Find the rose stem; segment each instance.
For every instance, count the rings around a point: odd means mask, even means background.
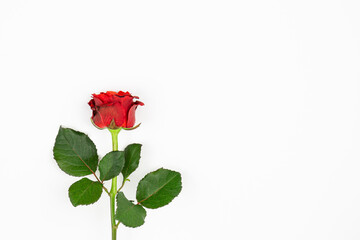
[[[112,236],[112,240],[116,240],[117,226],[116,227],[115,214],[115,200],[117,192],[117,177],[115,177],[112,179],[112,183],[110,193],[110,202],[111,220]],[[118,135],[121,129],[121,128],[117,129],[109,129],[111,133],[112,137],[112,145],[113,151],[117,151],[118,149]]]

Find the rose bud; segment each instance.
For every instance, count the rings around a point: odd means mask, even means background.
[[[138,105],[142,106],[145,104],[139,101],[133,101],[139,97],[133,96],[128,92],[124,92],[120,91],[119,92],[107,91],[106,93],[102,92],[99,94],[93,94],[93,99],[90,100],[88,104],[89,104],[92,110],[92,121],[95,126],[101,129],[106,128],[112,129],[123,128],[132,128],[135,123],[135,111]]]

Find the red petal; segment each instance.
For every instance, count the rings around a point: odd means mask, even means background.
[[[135,111],[138,105],[145,105],[139,101],[134,102],[134,99],[138,99],[138,96],[133,96],[128,92],[118,91],[120,92],[108,91],[106,92],[100,92],[100,94],[92,94],[93,98],[88,103],[93,111],[92,119],[95,125],[101,128],[109,127],[109,126],[114,119],[116,127],[132,127],[135,123]]]
[[[139,101],[136,101],[132,107],[130,109],[128,113],[128,116],[126,128],[130,128],[134,126],[135,122],[135,112],[137,108],[138,105],[142,106],[145,104]]]
[[[124,97],[119,97],[118,100],[121,104],[124,109],[125,112],[127,113],[130,109],[133,104],[134,104],[133,99],[133,97],[131,96],[122,96]]]
[[[126,92],[120,91],[116,94],[119,96],[131,96],[132,98],[132,96],[128,91]]]
[[[114,106],[113,110],[115,114],[114,119],[115,123],[117,127],[125,127],[126,125],[126,112],[123,106],[119,103],[115,103]]]
[[[92,118],[93,122],[97,127],[102,128],[106,128],[106,126],[103,121],[103,119],[102,119],[100,114],[95,112],[95,114],[93,114]]]
[[[114,98],[113,99],[113,94],[112,96],[111,92],[105,92],[107,93],[102,92],[99,94],[93,94],[93,98],[95,102],[96,107],[97,106],[100,106],[104,104],[112,103]]]
[[[91,99],[88,103],[92,110],[93,108],[94,110],[95,104],[94,99]]]

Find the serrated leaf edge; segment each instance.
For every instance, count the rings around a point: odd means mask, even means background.
[[[85,165],[90,171],[90,173],[86,175],[77,176],[73,175],[70,174],[61,169],[59,165],[57,159],[56,161],[54,151],[56,144],[56,139],[53,147],[53,157],[59,167],[61,171],[70,176],[75,177],[82,177],[87,176],[91,174],[94,174],[95,176],[95,172],[98,168],[99,162],[99,156],[97,152],[97,149],[95,144],[87,134],[80,131],[75,130],[71,128],[67,128],[60,125],[58,133],[56,136],[57,139],[57,137],[59,133],[60,129],[69,129],[73,131],[81,133],[87,136],[92,143],[93,143],[96,153],[98,159],[97,164],[95,171],[92,171],[92,170],[83,160],[76,152],[76,154]],[[65,136],[66,141],[68,142],[68,141]]]
[[[123,175],[124,179],[129,177],[137,168],[140,162],[141,156],[142,144],[138,143],[133,143],[128,145],[127,145],[124,150],[124,155],[125,159],[124,166],[125,168],[126,158],[126,150],[129,146],[134,145],[139,145],[140,147],[139,162],[137,166],[133,171],[129,173],[127,172],[129,168],[126,169],[126,177],[125,174],[123,172],[124,167],[121,172]]]
[[[124,226],[132,228],[136,228],[142,226],[144,223],[145,225],[145,219],[147,215],[147,213],[145,209],[143,208],[145,210],[145,214],[144,219],[143,217],[144,222],[143,224],[135,227],[127,225],[120,220],[118,218],[118,207],[116,204],[117,210],[116,208],[115,219],[121,222]],[[133,200],[128,200],[125,195],[124,192],[123,194],[126,200],[130,202],[132,205],[129,209],[128,211],[135,207],[139,205],[139,206],[143,207],[145,207],[139,204],[135,204],[131,201]],[[121,192],[119,192],[117,195],[116,197],[116,202],[118,202],[117,196],[118,196],[118,194],[123,193]]]
[[[102,188],[101,193],[99,197],[95,202],[87,204],[81,204],[73,205],[75,204],[71,201],[70,194],[70,189],[72,185],[84,179],[87,179],[92,182],[91,185],[88,186],[85,190],[86,191],[83,191],[80,198],[78,199],[80,199],[87,190],[88,188],[92,186],[92,184],[97,183],[101,184],[102,185],[102,184],[96,181],[93,181],[85,177],[86,178],[83,178],[75,182],[71,185],[70,186],[68,190],[68,194],[70,201],[74,207],[81,206],[86,206],[91,205],[97,202],[101,197],[103,191],[103,187],[101,188],[101,190]]]
[[[98,166],[100,172],[100,163],[106,156],[107,155],[113,152],[123,152],[123,155],[125,155],[124,151],[112,151],[108,153],[99,161]],[[107,181],[112,179],[109,179],[105,180],[106,176],[109,174],[109,170],[106,175],[102,178],[99,176],[99,177],[102,182]],[[125,164],[125,159],[124,159],[123,163],[122,168],[117,176],[121,173],[123,168]],[[101,176],[101,171],[100,174]],[[125,158],[125,156],[123,157]]]
[[[167,205],[171,203],[180,193],[182,189],[182,178],[180,173],[179,172],[168,169],[162,168],[160,168],[156,170],[145,175],[139,182],[140,183],[147,175],[155,172],[162,169],[164,170],[168,170],[169,171],[178,173],[180,177],[180,190],[178,194],[174,196],[174,198],[168,203],[162,206],[154,208],[149,208],[143,205],[142,204],[142,203],[151,197],[155,194],[167,184],[175,178],[177,176],[175,176],[168,181],[160,188],[152,194],[146,198],[138,202],[138,204],[140,204],[144,207],[150,209],[155,209],[166,206]]]

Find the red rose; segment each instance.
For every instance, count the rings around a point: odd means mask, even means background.
[[[120,91],[118,93],[111,91],[107,91],[106,93],[102,92],[99,94],[92,94],[93,98],[88,103],[93,111],[92,116],[92,120],[95,125],[100,128],[108,128],[112,129],[121,128],[130,128],[134,126],[135,122],[135,111],[138,105],[145,105],[139,101],[133,101],[139,97],[133,96],[128,92],[124,92]]]

